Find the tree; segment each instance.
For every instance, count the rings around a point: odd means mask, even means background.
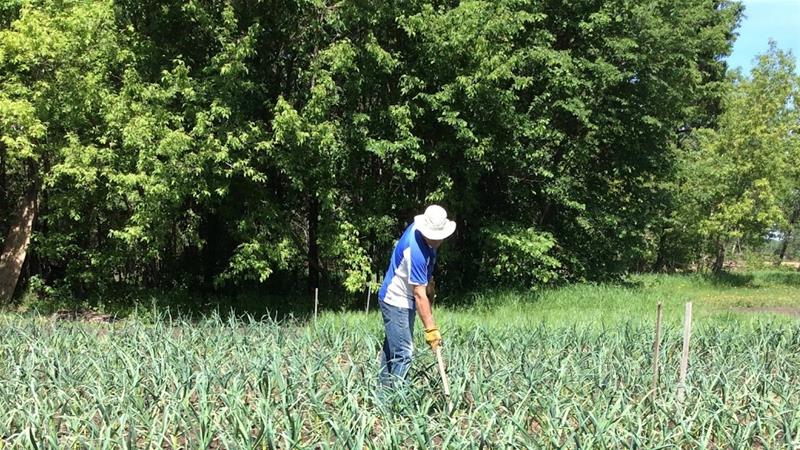
[[[784,227],[790,222],[797,188],[796,163],[798,157],[797,110],[793,103],[797,95],[797,78],[791,56],[779,50],[772,41],[768,52],[761,56],[749,79],[734,73],[732,88],[723,102],[724,110],[717,130],[701,129],[693,133],[682,162],[682,173],[678,187],[681,207],[677,221],[686,233],[696,233],[704,244],[704,250],[712,255],[711,267],[714,272],[722,271],[728,247],[761,243],[769,230]]]
[[[300,285],[358,290],[371,272],[383,270],[389,248],[408,221],[428,203],[443,203],[460,225],[439,259],[439,271],[452,287],[472,288],[482,283],[534,285],[560,279],[607,278],[640,266],[665,226],[661,213],[669,202],[666,184],[678,169],[677,138],[693,128],[717,124],[720,78],[741,8],[737,2],[697,0],[597,1],[548,0],[347,2],[295,0],[132,1],[78,0],[55,2],[29,0],[0,12],[4,39],[0,55],[7,111],[1,131],[14,158],[2,159],[13,200],[24,198],[27,160],[41,181],[39,218],[33,223],[32,259],[44,281],[80,294],[115,286],[199,288],[223,293],[258,284],[274,290]],[[23,157],[26,144],[34,156]]]
[[[112,68],[121,63],[121,56],[115,40],[112,2],[101,1],[33,2],[23,1],[13,14],[4,9],[3,18],[9,26],[0,31],[0,139],[3,147],[4,188],[6,195],[19,198],[15,222],[11,224],[0,266],[0,285],[5,286],[0,302],[8,301],[16,283],[26,254],[42,192],[46,192],[52,167],[64,158],[65,149],[79,147],[91,142],[102,134],[98,129],[111,81]]]

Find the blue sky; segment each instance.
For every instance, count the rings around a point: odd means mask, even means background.
[[[768,47],[768,40],[772,37],[777,43],[779,48],[783,50],[791,50],[797,61],[800,51],[800,0],[744,0],[745,10],[745,16],[738,30],[739,35],[734,45],[732,54],[728,59],[729,67],[734,68],[740,65],[745,73],[749,73],[753,59],[757,54],[764,53]]]

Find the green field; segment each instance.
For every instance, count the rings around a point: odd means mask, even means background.
[[[792,313],[800,306],[800,272],[765,271],[713,279],[696,276],[636,276],[623,285],[576,285],[527,295],[494,293],[459,299],[468,306],[435,311],[444,335],[455,409],[448,417],[432,355],[420,339],[411,377],[412,388],[381,401],[375,394],[382,327],[377,313],[323,313],[317,322],[276,322],[211,315],[201,320],[134,315],[108,324],[58,320],[29,313],[4,313],[0,318],[0,448],[601,448],[797,448],[800,443],[800,322]],[[694,325],[685,405],[675,402],[684,301],[694,302]],[[651,392],[655,305],[660,300],[665,304],[665,325],[660,357],[663,370],[656,393]],[[740,308],[763,308],[781,313],[753,313]]]

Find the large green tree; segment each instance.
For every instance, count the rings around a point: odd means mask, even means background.
[[[718,60],[730,51],[731,33],[741,10],[737,3],[700,1],[664,2],[569,1],[502,2],[462,2],[450,9],[427,8],[403,22],[417,47],[414,71],[414,103],[418,116],[415,133],[421,136],[429,157],[424,168],[429,192],[437,192],[465,221],[459,240],[459,265],[482,278],[484,268],[514,267],[513,281],[542,282],[554,276],[600,278],[633,268],[645,253],[648,230],[659,220],[666,203],[660,181],[670,178],[676,157],[671,146],[681,131],[709,120],[715,113],[705,105],[713,100],[726,66]],[[543,276],[530,277],[542,269]],[[548,259],[555,255],[558,265]]]
[[[741,9],[737,2],[698,0],[575,0],[422,1],[373,2],[308,0],[76,1],[66,2],[24,1],[0,12],[3,35],[1,58],[8,108],[18,115],[1,123],[7,145],[46,155],[37,167],[44,191],[34,248],[35,272],[76,292],[114,285],[232,289],[253,283],[276,289],[300,285],[360,289],[370,273],[383,270],[390,247],[405,225],[431,201],[443,204],[460,225],[443,251],[439,271],[448,285],[469,288],[486,282],[529,286],[558,279],[603,278],[637,267],[652,249],[652,238],[666,228],[663,213],[678,158],[676,139],[697,127],[716,126],[724,62]],[[59,49],[45,58],[34,51],[50,32]],[[40,157],[14,157],[12,174]],[[12,197],[23,198],[20,182],[16,182]],[[14,45],[27,39],[30,55]]]
[[[14,217],[0,261],[0,301],[6,301],[13,291],[27,252],[38,207],[56,209],[46,206],[57,166],[72,157],[73,152],[92,154],[104,147],[102,119],[115,83],[113,76],[125,59],[125,52],[118,46],[113,7],[111,1],[22,1],[7,5],[2,13],[3,28],[0,32],[0,150],[3,180],[4,208],[17,210],[7,216]],[[60,214],[77,216],[85,212],[68,204],[58,204]],[[72,198],[79,198],[85,185],[70,186]],[[54,236],[63,236],[71,230],[54,229]],[[103,220],[102,214],[95,214],[92,219]],[[74,240],[64,245],[78,245]],[[46,229],[46,218],[41,226]]]
[[[782,51],[772,42],[768,51],[760,56],[749,77],[734,73],[731,87],[723,103],[723,112],[717,129],[697,129],[686,143],[675,193],[678,207],[674,215],[674,238],[693,248],[694,256],[707,261],[713,271],[721,272],[727,254],[734,248],[760,244],[768,232],[779,229],[789,236],[796,220],[797,192],[798,188],[797,167],[800,145],[797,129],[800,118],[797,107],[798,83],[793,56]]]

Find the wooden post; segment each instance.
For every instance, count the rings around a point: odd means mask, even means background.
[[[677,393],[677,401],[682,408],[685,396],[686,384],[686,379],[689,357],[689,346],[691,331],[692,303],[688,302],[685,306],[685,318],[684,323],[683,346],[680,368],[678,388]]]
[[[366,313],[370,312],[369,311],[369,307],[371,294],[371,289],[373,278],[374,278],[372,274],[370,274],[368,278],[368,291],[366,303]]]
[[[315,325],[317,320],[318,304],[318,288],[315,288],[314,310],[314,319]]]
[[[656,322],[653,362],[653,368],[654,376],[652,390],[654,398],[655,397],[658,384],[659,374],[659,359],[660,351],[661,331],[663,307],[662,302],[659,302],[657,306],[657,317]]]

